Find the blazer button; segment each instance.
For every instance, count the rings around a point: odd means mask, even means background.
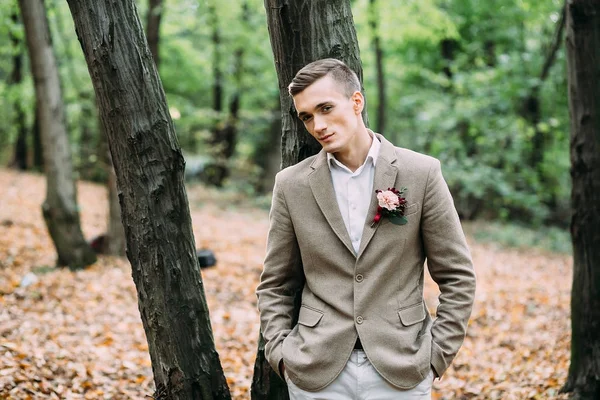
[[[358,316],[356,317],[356,321],[358,324],[362,324],[364,321],[364,320],[362,316]]]
[[[356,281],[360,283],[361,282],[362,282],[364,278],[362,274],[357,274],[355,280],[356,278]]]

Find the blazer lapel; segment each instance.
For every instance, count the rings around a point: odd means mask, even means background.
[[[381,142],[380,152],[375,169],[375,174],[373,184],[373,191],[369,208],[366,218],[357,258],[359,258],[369,243],[375,233],[381,222],[373,225],[372,222],[376,214],[378,203],[375,193],[376,189],[384,190],[388,188],[394,187],[398,171],[395,165],[397,159],[394,146],[382,136],[376,133]]]
[[[339,209],[331,178],[329,167],[327,163],[326,153],[322,150],[317,156],[311,166],[314,170],[309,176],[309,183],[315,199],[330,226],[338,237],[353,255],[355,255],[354,249]]]

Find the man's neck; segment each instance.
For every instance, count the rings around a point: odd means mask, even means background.
[[[365,127],[364,131],[360,132],[355,138],[356,139],[355,143],[343,152],[338,152],[333,154],[335,158],[353,172],[357,170],[364,163],[369,151],[374,138]]]

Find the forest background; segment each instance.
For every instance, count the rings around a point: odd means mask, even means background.
[[[562,4],[559,0],[546,1],[506,0],[484,3],[470,0],[376,1],[357,0],[353,2],[353,13],[361,50],[370,126],[399,145],[440,158],[461,217],[519,222],[535,227],[548,225],[566,228],[569,222],[569,201],[568,106],[565,57],[560,32]],[[160,73],[181,146],[186,156],[188,172],[202,175],[205,181],[214,181],[207,166],[217,162],[229,169],[228,178],[215,183],[252,195],[269,191],[273,174],[279,168],[279,92],[262,2],[170,0],[161,8],[160,43]],[[98,120],[91,81],[66,3],[60,0],[46,1],[53,42],[59,65],[75,169],[81,179],[106,182]],[[2,2],[0,10],[0,165],[14,162],[15,146],[23,123],[29,129],[35,125],[35,93],[25,56],[22,81],[17,84],[9,79],[17,56],[26,53],[22,25],[10,17],[17,11],[15,2]],[[234,113],[236,132],[228,143],[213,141],[213,133],[228,123]],[[148,2],[138,2],[140,15],[146,15]],[[34,149],[34,136],[27,136],[28,148]],[[25,116],[19,121],[15,111],[19,107]],[[237,97],[240,105],[232,112]],[[377,62],[383,65],[379,76]]]
[[[501,1],[483,5],[475,1],[356,1],[351,2],[360,45],[371,128],[402,146],[439,157],[461,218],[481,222],[465,225],[470,234],[486,236],[496,220],[503,223],[492,240],[524,245],[544,241],[553,251],[570,252],[567,228],[570,219],[569,128],[566,69],[563,42],[564,16],[562,2]],[[263,5],[244,1],[170,1],[153,12],[161,16],[159,69],[178,136],[186,157],[188,178],[220,189],[190,197],[192,206],[248,202],[267,209],[273,175],[279,168],[280,113],[279,94]],[[474,256],[487,271],[478,270],[484,293],[494,293],[493,301],[475,312],[464,358],[442,385],[449,393],[476,398],[502,398],[506,392],[518,397],[555,396],[566,372],[568,282],[563,276],[570,271],[566,259],[529,254],[525,257],[474,246]],[[198,245],[216,246],[228,267],[240,263],[244,253],[252,262],[231,275],[231,271],[206,272],[208,299],[213,318],[219,348],[233,393],[247,393],[248,368],[239,373],[235,350],[243,349],[244,359],[254,351],[256,328],[244,332],[246,342],[240,341],[239,332],[222,331],[229,322],[253,315],[252,288],[239,289],[247,270],[256,278],[265,230],[265,214],[253,214],[254,232],[239,231],[236,239],[224,244],[227,234],[214,216],[232,210],[215,210],[201,215],[205,227],[194,226]],[[99,126],[92,84],[65,2],[45,0],[63,90],[70,144],[78,179],[106,183],[106,149]],[[16,4],[0,4],[0,149],[1,164],[41,172],[33,81],[30,76],[23,31]],[[11,228],[17,208],[40,196],[35,190],[42,182],[28,175],[18,179],[4,171],[1,177],[10,191],[1,226]],[[79,300],[78,283],[84,284],[87,295],[103,287],[101,281],[124,272],[119,263],[102,259],[88,277],[78,274],[69,294]],[[148,394],[148,359],[131,361],[123,360],[118,370],[101,370],[102,376],[119,376]],[[44,288],[37,287],[35,294],[12,291],[5,299],[21,306],[52,297],[63,273],[46,275]],[[92,396],[116,391],[124,396],[130,390],[83,379],[69,390]],[[85,189],[80,203],[86,235],[102,233],[89,225],[90,209],[97,209],[98,189]],[[543,338],[543,344],[558,340],[561,349],[552,355],[526,338],[541,328],[549,334],[559,320],[560,334]],[[483,344],[491,336],[499,352],[490,354],[485,366],[474,361],[468,342]],[[516,282],[523,261],[532,262],[529,274],[510,292],[492,285]],[[117,307],[120,294],[98,293],[96,308],[108,304]],[[507,371],[500,366],[509,352],[514,368],[522,357],[522,369]],[[99,336],[114,354],[120,349],[114,338]],[[135,349],[146,352],[136,320]],[[555,283],[544,289],[531,287],[550,275]],[[507,379],[518,373],[521,386],[507,389]],[[147,366],[145,373],[127,374],[121,370],[134,370],[136,363]],[[222,308],[227,301],[239,307],[235,316]],[[1,342],[4,349],[19,355],[14,342]],[[138,2],[141,17],[148,15],[147,2]],[[41,233],[39,218],[27,228]],[[428,291],[428,303],[435,304],[435,291]],[[510,324],[498,324],[504,314],[510,315]],[[235,244],[252,247],[250,255],[239,249]],[[130,282],[119,287],[132,296]],[[49,243],[24,248],[51,249]],[[32,263],[51,258],[46,252]],[[58,394],[56,383],[46,392]],[[530,321],[514,330],[523,317]],[[88,370],[76,376],[96,375]],[[104,213],[93,212],[95,221]],[[232,295],[230,284],[240,292]],[[13,79],[20,68],[21,79]],[[37,266],[36,273],[48,273]]]

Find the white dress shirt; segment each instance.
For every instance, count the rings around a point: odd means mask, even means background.
[[[374,195],[373,186],[375,168],[381,145],[378,139],[370,132],[372,139],[372,143],[364,163],[357,170],[353,172],[339,161],[331,154],[327,152],[327,158],[337,202],[349,236],[356,254],[358,253],[365,222],[371,200]]]

